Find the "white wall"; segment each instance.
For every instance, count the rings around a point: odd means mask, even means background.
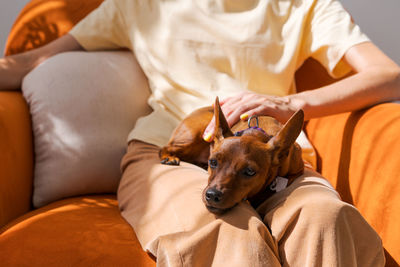
[[[15,19],[21,10],[29,0],[0,0],[0,55],[3,55],[3,53],[8,34],[13,24]]]
[[[369,36],[371,40],[375,43],[386,53],[400,65],[400,0],[340,0],[345,7],[352,15],[357,24],[359,24],[364,32]],[[29,0],[0,0],[0,51],[3,52],[7,36],[15,18],[21,9]]]
[[[400,0],[340,0],[349,13],[352,15],[354,20],[375,44],[400,65]]]

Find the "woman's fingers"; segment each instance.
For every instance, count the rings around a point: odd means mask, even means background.
[[[215,121],[214,116],[206,128],[203,134],[203,139],[207,142],[211,142],[213,139],[215,131]]]
[[[238,95],[234,97],[231,97],[225,101],[221,104],[222,110],[223,110],[229,124],[231,126],[239,120],[239,116],[235,115],[232,119],[232,114],[237,114],[237,112],[245,112],[245,111],[253,108],[257,105],[259,104],[261,99],[257,99],[253,93],[246,92]]]

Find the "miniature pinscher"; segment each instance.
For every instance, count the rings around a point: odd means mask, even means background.
[[[295,141],[303,128],[304,114],[302,110],[298,110],[283,126],[272,117],[264,116],[257,117],[257,123],[256,127],[251,127],[251,117],[248,123],[240,121],[230,129],[219,103],[217,97],[213,107],[207,107],[196,110],[183,120],[174,131],[167,145],[160,150],[161,164],[179,165],[180,160],[194,164],[208,169],[209,175],[208,184],[202,194],[202,199],[208,210],[213,213],[220,214],[230,209],[246,198],[255,208],[275,192],[269,190],[270,186],[278,176],[287,178],[289,184],[304,172],[304,165],[301,155],[301,148]],[[203,133],[214,115],[215,122],[215,135],[213,141],[209,143],[203,140]]]

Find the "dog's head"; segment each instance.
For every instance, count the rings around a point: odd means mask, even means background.
[[[216,127],[216,133],[211,147],[208,170],[210,174],[207,187],[203,190],[203,201],[210,212],[220,214],[233,207],[244,199],[249,198],[250,199],[264,189],[272,182],[286,163],[291,149],[303,126],[304,115],[302,110],[297,111],[279,131],[274,136],[270,136],[258,130],[251,130],[239,137],[233,134],[223,114],[217,98],[214,107],[214,116]]]

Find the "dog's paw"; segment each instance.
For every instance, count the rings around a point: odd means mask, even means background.
[[[168,165],[176,166],[180,165],[180,161],[179,158],[172,156],[166,156],[161,159],[161,164]]]

